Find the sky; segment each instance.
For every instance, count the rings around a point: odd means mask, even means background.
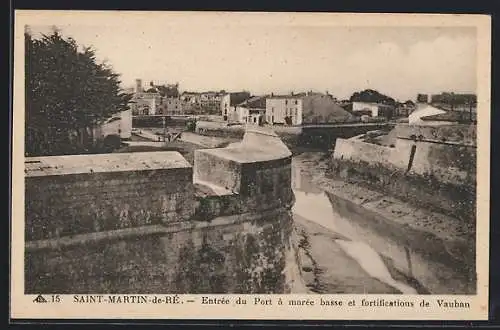
[[[432,27],[410,26],[356,26],[308,23],[303,20],[284,20],[268,16],[259,18],[206,15],[163,15],[114,17],[110,15],[84,19],[52,19],[49,24],[30,25],[30,30],[36,37],[51,30],[51,26],[57,26],[63,36],[72,36],[79,44],[96,48],[98,60],[108,62],[120,76],[124,87],[133,86],[135,79],[140,77],[146,84],[151,80],[179,84],[182,91],[224,90],[229,91],[247,90],[254,94],[285,93],[311,90],[330,93],[340,99],[348,98],[353,92],[371,88],[402,101],[416,98],[416,93],[438,93],[445,91],[475,93],[477,84],[476,31],[475,27],[443,26]]]

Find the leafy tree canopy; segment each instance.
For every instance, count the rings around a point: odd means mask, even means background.
[[[167,85],[169,86],[163,85],[157,85],[159,86],[155,86],[157,90],[162,97],[179,97],[180,94],[177,85]]]
[[[118,112],[128,109],[128,104],[132,95],[123,92],[120,87],[119,75],[113,71],[111,67],[105,63],[97,63],[95,52],[91,47],[80,49],[76,41],[71,38],[64,38],[55,28],[51,35],[43,35],[38,39],[34,38],[27,29],[25,33],[26,115],[27,137],[26,144],[27,154],[59,154],[70,143],[68,136],[73,132],[94,126]],[[41,147],[44,142],[46,148]],[[40,139],[44,141],[38,143]]]
[[[434,103],[439,103],[459,105],[463,105],[476,104],[477,102],[477,98],[475,94],[459,94],[444,92],[444,93],[433,95],[431,97],[431,102]]]
[[[364,102],[377,103],[381,103],[389,105],[395,105],[396,101],[392,98],[388,96],[382,94],[375,90],[367,89],[360,92],[354,92],[350,98],[351,103],[352,102]]]

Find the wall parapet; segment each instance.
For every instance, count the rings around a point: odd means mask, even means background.
[[[291,185],[291,155],[287,148],[280,144],[275,135],[249,132],[240,145],[196,153],[207,157],[195,160],[194,166],[203,180],[193,180],[193,168],[178,152],[159,152],[127,154],[89,155],[75,163],[69,158],[26,159],[26,190],[25,293],[174,293],[263,293],[289,293],[297,280],[290,277],[295,265],[289,263],[294,250],[292,242],[293,221],[290,209],[294,200]],[[227,165],[227,172],[238,185],[233,191],[218,186],[221,179],[214,176],[211,166],[220,164]],[[41,164],[52,164],[45,172],[32,168]],[[210,212],[201,213],[203,201]]]
[[[395,135],[402,138],[424,140],[438,141],[466,145],[476,146],[477,136],[477,126],[475,125],[458,124],[440,125],[421,125],[397,124],[394,128]]]
[[[202,206],[206,209],[201,213],[206,214],[221,212],[218,214],[230,214],[234,212],[246,212],[250,210],[256,211],[270,209],[293,203],[293,193],[291,187],[291,152],[274,132],[262,129],[249,128],[241,142],[232,144],[226,148],[216,149],[204,149],[195,151],[194,174],[194,183],[207,186],[220,193],[201,199]]]
[[[49,239],[88,233],[159,224],[169,224],[192,220],[207,221],[218,216],[255,212],[288,206],[294,201],[291,186],[291,153],[276,134],[270,131],[249,129],[241,142],[225,148],[195,151],[194,169],[178,152],[155,152],[37,157],[25,158],[26,241]],[[212,192],[205,196],[196,196],[196,186],[203,186]]]
[[[365,184],[376,189],[412,202],[418,201],[419,205],[436,209],[440,212],[469,221],[475,219],[476,209],[476,147],[462,142],[450,142],[430,141],[423,139],[404,138],[398,137],[393,148],[365,142],[359,138],[345,139],[337,139],[334,151],[331,160],[332,173],[350,181]]]
[[[436,140],[425,137],[415,138],[413,133],[410,137],[398,137],[394,147],[387,147],[365,142],[358,138],[346,139],[337,139],[332,159],[339,161],[345,160],[366,162],[372,164],[378,164],[384,167],[418,175],[434,177],[438,181],[459,185],[475,186],[476,178],[476,145],[468,143]]]

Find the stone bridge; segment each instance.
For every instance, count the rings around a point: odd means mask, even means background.
[[[302,147],[327,150],[332,149],[337,138],[348,138],[367,133],[368,131],[381,130],[390,130],[395,125],[385,122],[379,123],[353,123],[331,124],[292,126],[274,126],[273,129],[276,133],[289,148]],[[206,122],[198,122],[196,129],[197,134],[208,136],[232,138],[242,138],[245,133],[245,128],[242,126],[232,126],[226,127],[222,126],[218,123]]]
[[[294,198],[291,186],[291,153],[274,132],[258,129],[246,131],[242,141],[225,148],[197,150],[193,167],[178,152],[160,152],[25,158],[25,293],[291,293],[300,281],[297,264],[291,213]]]

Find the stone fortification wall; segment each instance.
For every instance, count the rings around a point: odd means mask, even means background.
[[[242,142],[233,144],[223,149],[195,150],[194,183],[207,186],[216,191],[215,195],[199,199],[206,213],[216,210],[222,214],[228,214],[232,212],[247,212],[273,209],[285,205],[293,205],[293,194],[291,188],[291,153],[276,134],[262,129],[248,129]]]
[[[273,126],[272,130],[274,131],[292,152],[297,153],[299,148],[320,149],[327,150],[332,148],[337,138],[348,138],[374,130],[387,129],[393,126],[385,122],[383,123],[375,123],[327,124],[300,126]],[[245,127],[241,125],[229,126],[221,126],[224,124],[213,122],[197,121],[196,133],[201,135],[225,138],[229,138],[242,139],[246,131]],[[258,130],[262,130],[262,127],[254,127]]]
[[[242,139],[245,133],[245,128],[241,126],[222,126],[223,124],[219,122],[213,122],[197,121],[195,132],[198,134],[207,136],[224,137],[231,138]]]
[[[397,136],[410,138],[414,135],[417,139],[430,140],[435,140],[443,142],[453,142],[466,145],[476,145],[477,137],[477,126],[475,125],[454,124],[446,125],[434,125],[430,126],[420,125],[398,124],[394,127],[394,134]]]
[[[192,180],[192,170],[190,165],[178,152],[156,152],[154,153],[135,153],[103,155],[84,155],[29,158],[26,162],[26,176],[25,185],[26,207],[25,234],[27,240],[34,240],[51,238],[153,224],[181,221],[191,218],[193,211],[192,207],[194,190]]]
[[[362,161],[380,165],[413,173],[418,175],[435,177],[439,181],[459,185],[475,185],[476,173],[476,145],[462,143],[458,141],[451,142],[432,139],[416,134],[420,132],[426,133],[426,129],[419,127],[415,131],[397,128],[398,136],[394,147],[386,147],[364,142],[360,138],[344,139],[338,139],[334,150],[333,159],[341,160]],[[401,131],[411,135],[402,135]],[[468,128],[464,127],[465,134]],[[427,131],[432,131],[432,126]]]
[[[293,249],[289,239],[292,228],[292,219],[286,211],[277,210],[257,214],[244,214],[217,218],[210,222],[185,222],[177,224],[146,226],[63,239],[49,242],[37,241],[28,242],[25,261],[25,292],[30,293],[225,293],[279,293],[288,292],[294,284],[287,280],[285,257]]]
[[[291,185],[290,153],[275,134],[256,131],[247,133],[241,144],[228,148],[196,151],[193,183],[193,169],[177,152],[166,152],[53,157],[26,159],[26,223],[25,292],[30,293],[156,293],[160,292],[183,293],[289,293],[295,285],[289,275],[294,272],[288,260],[293,256],[291,207],[293,200]],[[262,153],[257,152],[257,146],[265,146]],[[194,192],[203,187],[204,195]],[[223,171],[231,179],[223,179]]]
[[[358,138],[348,139],[337,139],[332,159],[332,165],[333,173],[339,175],[345,179],[356,180],[408,200],[434,208],[457,217],[470,220],[475,219],[476,165],[476,149],[475,145],[463,143],[459,141],[469,141],[464,137],[473,135],[474,130],[467,126],[443,129],[433,127],[423,128],[410,128],[401,126],[396,129],[398,137],[394,148],[367,143]],[[449,136],[447,141],[429,139],[429,132],[438,132],[437,136]],[[458,129],[463,131],[463,138],[459,139]],[[455,141],[450,141],[453,132]]]
[[[379,163],[389,167],[398,166],[392,161],[393,148],[385,147],[364,142],[359,139],[345,139],[339,138],[336,142],[333,157],[334,159],[359,161]]]

